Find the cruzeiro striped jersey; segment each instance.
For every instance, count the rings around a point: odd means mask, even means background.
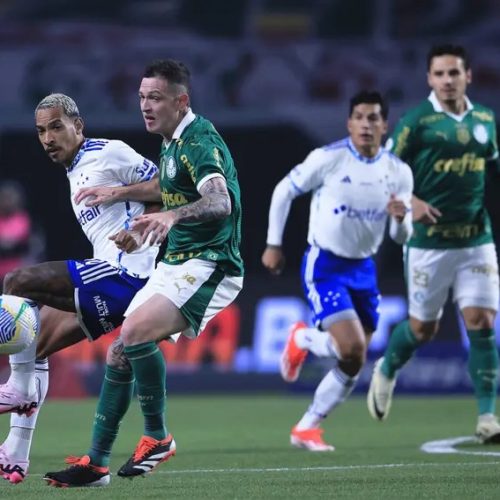
[[[84,200],[77,205],[74,201],[74,195],[80,188],[104,186],[108,187],[129,185],[150,180],[158,171],[156,165],[143,157],[122,141],[102,139],[86,139],[67,171],[71,193],[71,201],[77,220],[93,247],[95,258],[107,261],[115,267],[121,269],[134,276],[144,278],[149,276],[154,268],[158,247],[151,247],[146,244],[136,251],[129,254],[119,250],[109,237],[122,229],[128,229],[132,219],[144,212],[144,204],[139,202],[125,201],[91,207],[87,207]]]

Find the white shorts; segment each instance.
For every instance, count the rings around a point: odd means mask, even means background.
[[[126,311],[125,316],[130,314],[154,295],[160,294],[166,297],[177,306],[190,325],[188,329],[180,333],[190,338],[196,338],[216,314],[233,302],[242,288],[244,278],[226,275],[212,262],[199,259],[191,259],[181,264],[173,265],[160,262],[143,288],[135,295]],[[172,340],[176,340],[180,334],[175,334]]]
[[[497,310],[499,303],[499,286],[498,265],[495,247],[493,243],[478,246],[456,249],[424,249],[411,247],[407,248],[406,265],[409,307],[409,315],[421,321],[432,321],[440,319],[450,288],[453,292],[453,299],[461,310],[466,307],[476,307]]]

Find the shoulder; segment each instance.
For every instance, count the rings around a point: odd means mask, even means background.
[[[481,121],[488,122],[495,122],[495,112],[490,108],[477,103],[473,102],[472,116],[477,119]]]
[[[402,176],[413,175],[412,172],[411,167],[392,152],[384,148],[383,157],[385,161],[388,165],[390,169],[394,174]]]
[[[349,146],[348,137],[339,141],[336,141],[317,148],[311,151],[308,156],[308,159],[313,160],[320,162],[327,162],[332,161],[336,158],[349,151]]]
[[[131,160],[136,161],[138,157],[142,157],[133,148],[124,142],[120,140],[107,140],[107,143],[103,149],[103,153],[105,153],[108,157],[113,159],[117,161],[127,161]]]
[[[430,115],[436,114],[436,113],[431,103],[428,99],[425,99],[416,106],[406,111],[401,117],[400,121],[410,126],[415,126],[421,124],[423,119],[424,120]]]

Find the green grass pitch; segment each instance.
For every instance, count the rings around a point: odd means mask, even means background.
[[[48,487],[42,479],[43,472],[62,469],[65,455],[86,453],[89,443],[95,400],[73,401],[48,401],[42,411],[32,451],[30,474],[22,484],[16,486],[0,482],[0,499],[32,500],[67,498],[76,499],[243,499],[292,498],[315,499],[408,499],[491,499],[500,497],[500,446],[484,446],[468,443],[457,446],[454,453],[428,454],[419,449],[425,442],[473,435],[476,418],[472,398],[396,398],[389,421],[382,423],[373,421],[368,415],[364,399],[353,397],[325,422],[325,439],[336,446],[336,452],[312,453],[291,448],[289,444],[289,431],[309,403],[309,397],[277,394],[273,395],[213,395],[171,396],[168,400],[168,424],[177,441],[178,454],[150,476],[129,481],[113,475],[109,487],[86,489],[57,489]],[[110,469],[115,472],[131,453],[141,433],[142,420],[135,400],[121,428]],[[9,417],[0,416],[0,432],[7,433]]]

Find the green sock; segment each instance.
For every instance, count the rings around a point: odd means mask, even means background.
[[[468,364],[469,373],[473,383],[474,391],[478,406],[479,414],[491,413],[495,413],[495,408],[497,388],[497,379],[499,363],[498,351],[496,346],[494,329],[481,329],[479,330],[466,330],[470,341],[470,348]]]
[[[133,396],[134,380],[133,372],[118,370],[106,364],[105,375],[100,394],[93,425],[93,429],[92,442],[89,454],[92,464],[99,466],[109,466],[111,449],[116,438],[123,417],[127,411],[131,400]]]
[[[392,333],[384,355],[384,360],[381,366],[381,372],[390,379],[394,378],[398,370],[403,367],[420,345],[421,343],[419,342],[410,328],[409,321],[406,320],[396,325]]]
[[[167,435],[164,416],[166,403],[166,369],[165,360],[162,353],[154,341],[125,347],[124,352],[128,359],[132,367],[136,379],[137,395],[145,421],[145,429],[144,434],[158,440],[164,439]]]

